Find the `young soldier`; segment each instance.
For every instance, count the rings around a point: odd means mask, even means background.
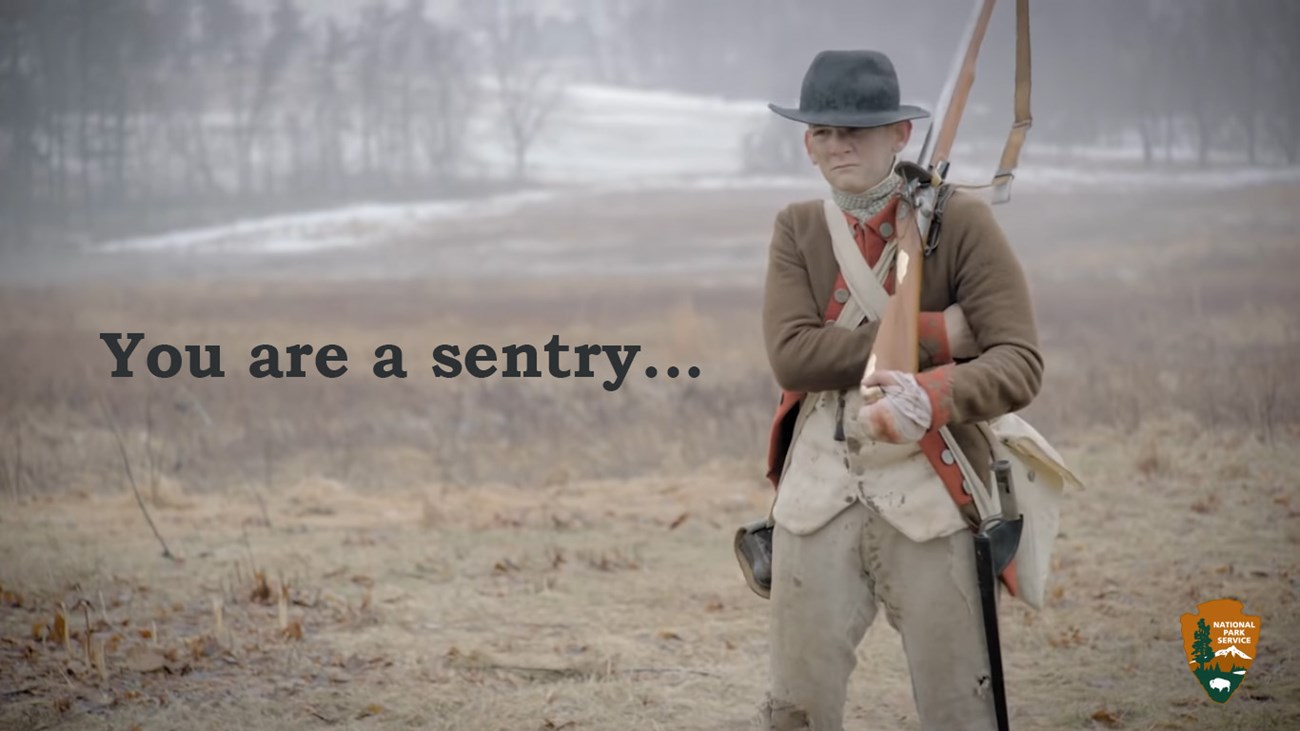
[[[848,682],[859,643],[882,605],[887,622],[901,634],[922,729],[937,731],[996,728],[970,528],[974,515],[954,503],[917,443],[927,431],[947,425],[969,461],[989,481],[990,448],[974,423],[1024,408],[1038,392],[1043,366],[1025,277],[987,203],[958,191],[943,206],[936,248],[923,258],[919,374],[882,371],[862,380],[878,325],[878,315],[853,328],[834,322],[849,296],[832,248],[828,215],[843,215],[859,251],[891,294],[900,179],[894,165],[912,135],[912,120],[930,116],[918,107],[901,105],[895,68],[885,54],[869,51],[827,51],[816,56],[805,76],[798,109],[768,106],[779,115],[808,125],[804,138],[808,156],[826,178],[838,209],[831,213],[820,200],[790,204],[776,218],[765,288],[763,326],[770,365],[784,393],[773,428],[769,475],[779,487],[773,511],[771,606],[771,689],[762,714],[766,729],[840,730]],[[885,397],[864,407],[859,385],[883,385]]]

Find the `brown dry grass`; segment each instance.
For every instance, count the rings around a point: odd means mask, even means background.
[[[702,288],[668,282],[523,282],[484,302],[481,287],[440,283],[217,283],[0,291],[5,356],[0,363],[0,728],[140,728],[743,729],[764,694],[766,606],[744,587],[729,549],[732,526],[767,509],[760,454],[773,395],[757,329],[758,284]],[[1040,615],[1007,603],[1003,629],[1015,728],[1282,729],[1300,726],[1300,628],[1296,619],[1300,502],[1300,389],[1288,376],[1300,362],[1296,322],[1295,190],[1213,201],[1256,225],[1247,241],[1230,221],[1097,232],[1085,227],[1059,240],[1023,239],[1048,361],[1048,382],[1029,414],[1064,450],[1089,489],[1068,495],[1051,602]],[[434,343],[543,343],[555,332],[567,341],[643,344],[628,385],[611,395],[592,382],[432,380],[424,369]],[[1228,705],[1210,702],[1185,668],[1177,617],[1221,596],[1236,596],[1264,620],[1259,658]],[[102,330],[144,330],[152,342],[221,342],[230,376],[220,381],[109,379]],[[850,695],[852,728],[917,727],[898,638],[881,622],[864,642]],[[361,370],[339,378],[261,384],[241,373],[249,346],[261,342],[343,343]],[[182,564],[164,561],[131,496],[100,401],[111,404],[148,506]],[[404,345],[412,378],[384,383],[366,373],[370,348],[386,341]],[[642,368],[674,364],[704,369],[699,381],[646,380]],[[1038,226],[1021,209],[1007,209],[1012,234]],[[1161,221],[1207,202],[1160,203]],[[59,604],[66,608],[70,651],[54,631]],[[1048,200],[1033,209],[1046,218],[1067,213]]]

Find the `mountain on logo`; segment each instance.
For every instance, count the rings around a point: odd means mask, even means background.
[[[1251,657],[1240,650],[1234,644],[1228,647],[1215,652],[1215,656],[1217,657],[1229,655],[1248,660],[1252,659]]]

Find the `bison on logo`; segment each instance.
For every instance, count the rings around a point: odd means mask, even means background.
[[[1257,654],[1260,634],[1260,617],[1244,615],[1244,605],[1235,599],[1219,599],[1199,604],[1197,614],[1185,614],[1181,616],[1181,625],[1188,665],[1203,687],[1211,700],[1224,704],[1240,684]]]

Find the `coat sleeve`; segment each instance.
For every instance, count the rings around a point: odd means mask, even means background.
[[[770,249],[763,304],[763,327],[766,349],[776,381],[786,391],[805,392],[856,388],[860,381],[878,328],[878,322],[865,322],[853,330],[826,324],[822,318],[822,305],[814,297],[810,274],[804,258],[796,243],[792,223],[791,209],[787,206],[777,217]]]
[[[944,223],[953,237],[939,246],[953,246],[953,287],[956,302],[961,305],[981,354],[970,361],[944,365],[918,375],[918,381],[930,395],[934,428],[950,423],[965,423],[991,419],[1026,407],[1038,393],[1041,385],[1043,365],[1029,290],[1025,275],[989,205],[975,196],[959,195],[950,200]]]

